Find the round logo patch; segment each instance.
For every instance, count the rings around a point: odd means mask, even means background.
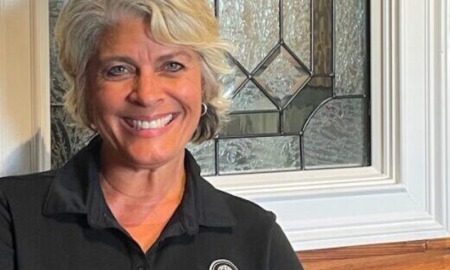
[[[215,260],[211,265],[209,269],[210,270],[238,270],[238,269],[231,261],[224,259],[218,259],[220,260]]]

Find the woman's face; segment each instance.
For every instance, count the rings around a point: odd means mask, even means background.
[[[102,37],[98,53],[90,68],[90,85],[93,122],[103,139],[103,154],[107,154],[110,158],[136,168],[155,168],[180,158],[184,157],[184,148],[191,138],[198,124],[201,110],[201,64],[198,54],[188,47],[171,45],[163,45],[155,42],[151,37],[141,19],[124,19],[108,30]]]

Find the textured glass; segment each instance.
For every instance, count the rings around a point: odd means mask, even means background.
[[[228,98],[232,97],[235,92],[244,82],[247,78],[246,74],[238,67],[234,65],[233,72],[230,74],[224,76],[222,80],[222,81],[224,85],[223,95]]]
[[[311,65],[311,23],[310,0],[283,0],[283,23],[284,21],[283,34],[284,40],[287,45],[301,60],[309,69]]]
[[[52,168],[56,168],[61,166],[68,160],[92,138],[93,132],[87,129],[83,129],[77,126],[66,112],[62,106],[52,106],[51,109],[51,146],[51,160]]]
[[[281,47],[261,69],[255,77],[259,83],[265,87],[267,92],[272,96],[279,106],[284,107],[305,82],[309,77],[309,73],[282,47]]]
[[[227,174],[247,172],[279,171],[300,169],[301,164],[300,159],[300,141],[298,136],[286,136],[282,137],[271,137],[249,138],[235,139],[219,140],[219,174]]]
[[[54,35],[54,28],[58,16],[64,2],[64,0],[49,0],[49,11],[50,45],[50,52],[51,50],[50,59],[50,68],[51,78],[50,82],[51,94],[51,104],[63,104],[63,97],[65,92],[68,88],[68,84],[66,80],[63,75],[62,71],[59,66],[57,56],[58,52]]]
[[[279,129],[279,115],[278,111],[273,113],[264,113],[232,114],[229,117],[229,121],[223,129],[220,136],[242,136],[260,134],[274,134],[278,133]]]
[[[208,0],[208,3],[213,11],[214,11],[215,7],[215,0]]]
[[[276,45],[279,39],[279,0],[253,0],[249,1],[237,0],[219,0],[219,12],[218,16],[221,34],[225,39],[230,41],[235,47],[235,58],[250,72],[263,60]]]
[[[320,108],[306,127],[303,140],[305,168],[338,167],[361,166],[367,165],[366,133],[367,127],[364,118],[364,99],[354,99],[335,99],[330,101]]]
[[[251,81],[250,81],[233,97],[230,108],[231,112],[236,111],[253,111],[257,110],[261,111],[270,110],[277,110],[277,108],[257,86]]]
[[[304,124],[310,117],[312,112],[322,103],[327,99],[332,98],[332,82],[331,78],[318,78],[316,77],[309,81],[306,87],[302,89],[298,95],[295,98],[287,107],[284,114],[283,131],[291,133],[299,133],[303,131]]]
[[[333,1],[327,0],[313,0],[313,28],[314,26],[313,35],[313,69],[315,74],[321,74],[321,75],[333,73],[333,12]]]
[[[204,141],[202,144],[195,144],[191,143],[187,145],[187,148],[192,154],[201,168],[201,174],[205,176],[210,175],[216,175],[215,164],[215,144],[214,140]]]
[[[335,94],[338,95],[364,94],[367,86],[366,68],[368,64],[367,41],[367,6],[367,1],[357,0],[335,0],[336,18],[336,46],[335,67],[336,75]]]

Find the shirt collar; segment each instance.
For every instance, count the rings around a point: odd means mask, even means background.
[[[99,183],[101,138],[97,136],[62,167],[56,171],[55,178],[51,186],[43,208],[43,215],[48,216],[53,216],[61,214],[86,214],[90,225],[94,227],[111,227],[111,213],[107,206]],[[234,225],[236,221],[224,198],[223,193],[217,190],[209,183],[200,176],[200,168],[190,153],[186,149],[185,160],[185,166],[187,173],[185,190],[181,204],[175,214],[180,220],[187,233],[194,234],[198,231],[199,226],[216,227],[229,227]]]

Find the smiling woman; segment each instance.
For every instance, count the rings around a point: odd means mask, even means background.
[[[217,133],[225,116],[227,101],[222,97],[220,77],[230,70],[226,62],[227,44],[220,40],[216,22],[207,3],[203,1],[176,0],[69,0],[63,8],[56,27],[56,34],[60,51],[59,59],[70,86],[66,99],[66,107],[75,120],[99,134],[92,141],[61,168],[44,173],[0,179],[0,269],[61,269],[61,264],[66,269],[176,269],[180,267],[191,269],[303,269],[287,239],[276,222],[273,214],[252,203],[217,190],[201,177],[198,165],[185,147],[189,142],[200,142],[213,138]]]

